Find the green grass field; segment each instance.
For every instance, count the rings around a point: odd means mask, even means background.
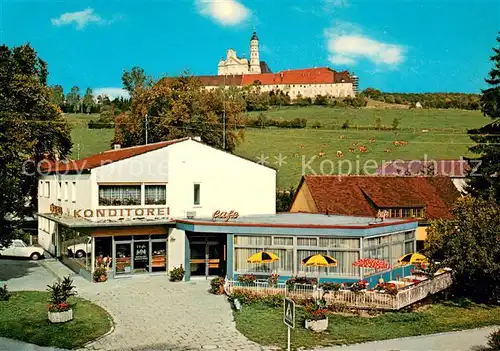
[[[292,119],[298,117],[307,118],[309,126],[316,122],[321,122],[323,129],[246,129],[244,142],[236,148],[236,154],[258,161],[263,156],[268,165],[278,169],[278,188],[286,188],[298,185],[303,169],[308,173],[326,173],[331,174],[361,173],[368,174],[374,172],[385,160],[404,159],[455,159],[461,156],[471,156],[468,151],[471,141],[465,130],[483,125],[488,121],[477,111],[451,110],[395,109],[344,109],[320,107],[307,107],[303,108],[287,108],[265,112],[268,119]],[[110,129],[88,129],[87,124],[90,119],[98,119],[97,115],[68,115],[67,117],[72,126],[72,136],[74,144],[72,158],[83,157],[110,149],[114,131]],[[389,130],[373,130],[357,129],[356,126],[375,126],[375,120],[380,117],[383,125],[390,126],[395,116],[400,119],[398,135]],[[331,128],[339,128],[347,118],[352,126],[347,130]],[[405,146],[395,146],[391,143],[396,140],[403,140],[409,143]],[[359,152],[360,145],[365,145],[368,149],[366,153]],[[336,155],[337,151],[343,151],[343,158],[339,159]],[[278,160],[280,154],[283,162],[279,167]],[[322,158],[318,157],[319,152],[326,154]],[[357,152],[349,152],[349,148],[355,148]],[[369,138],[375,138],[374,142],[370,143]],[[388,148],[392,152],[384,152]],[[358,146],[352,145],[359,142]]]
[[[43,346],[51,346],[68,349],[77,349],[110,331],[113,324],[111,316],[102,308],[82,298],[72,297],[69,301],[74,312],[74,320],[60,324],[53,324],[48,321],[47,310],[47,305],[50,293],[33,291],[14,292],[8,301],[0,301],[0,336],[32,343]]]
[[[388,339],[445,332],[495,325],[500,324],[500,307],[474,304],[468,307],[460,307],[449,301],[428,306],[420,311],[406,313],[402,312],[386,313],[372,318],[332,314],[328,317],[329,321],[328,329],[321,333],[314,333],[304,328],[305,315],[301,308],[297,307],[296,326],[292,331],[292,349],[307,349],[344,344],[349,344]],[[241,311],[234,312],[236,324],[236,328],[248,338],[262,345],[279,347],[286,350],[287,334],[286,328],[283,323],[283,307],[272,308],[262,303],[253,303],[255,304],[244,305]]]

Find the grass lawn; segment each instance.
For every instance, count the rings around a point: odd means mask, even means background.
[[[456,306],[452,304],[440,303],[428,307],[419,312],[402,313],[386,313],[372,318],[353,316],[330,315],[328,330],[322,333],[315,333],[304,328],[304,315],[301,309],[297,306],[296,327],[292,331],[292,348],[296,349],[302,347],[308,349],[316,347],[356,343],[420,335],[474,328],[492,325],[500,325],[500,306],[473,305],[467,308]],[[236,328],[251,340],[265,346],[276,346],[286,349],[287,335],[286,328],[283,324],[283,308],[272,308],[259,303],[242,306],[241,310],[235,312]]]
[[[278,169],[278,188],[297,187],[304,167],[306,173],[346,174],[373,173],[385,160],[410,159],[457,159],[461,156],[471,156],[467,148],[472,144],[465,130],[481,126],[487,122],[479,111],[424,109],[372,109],[332,108],[312,106],[302,108],[290,107],[265,112],[268,118],[277,119],[307,118],[309,127],[315,122],[322,123],[323,129],[246,129],[244,142],[236,148],[236,154],[258,161],[257,157],[264,155],[268,164]],[[72,158],[84,157],[110,149],[114,133],[114,129],[87,129],[87,123],[92,119],[97,120],[99,115],[73,114],[66,117],[72,128],[73,149]],[[375,120],[380,117],[383,125],[390,126],[394,117],[400,118],[399,134],[395,135],[392,131],[376,130],[357,130],[356,126],[375,126]],[[353,143],[359,143],[368,147],[367,153],[360,153],[358,147],[355,153],[348,152],[349,148],[353,148]],[[391,143],[395,140],[408,140],[408,146],[396,147]],[[342,125],[347,118],[352,126],[346,130],[330,128]],[[280,154],[285,162],[279,167],[276,159]],[[335,157],[338,150],[342,151],[345,156],[341,159]],[[325,152],[325,158],[317,158],[319,152]],[[369,144],[369,138],[374,138],[375,142]],[[310,169],[302,165],[310,164]],[[389,148],[392,152],[383,152]]]
[[[51,346],[70,349],[78,348],[108,332],[112,325],[111,316],[102,308],[84,299],[74,297],[69,300],[73,306],[74,320],[60,324],[52,324],[48,321],[46,308],[49,294],[45,292],[25,291],[23,292],[14,292],[8,301],[0,301],[0,336],[32,343],[43,346]]]

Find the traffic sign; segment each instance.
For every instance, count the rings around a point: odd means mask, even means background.
[[[285,325],[286,325],[290,328],[294,328],[295,326],[295,305],[294,301],[288,298],[284,298],[284,318],[283,320]]]

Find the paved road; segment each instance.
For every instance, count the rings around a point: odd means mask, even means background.
[[[205,280],[188,283],[171,283],[165,275],[137,276],[129,278],[111,279],[104,283],[97,284],[89,282],[79,276],[74,276],[74,282],[79,296],[90,300],[106,309],[112,316],[116,325],[114,331],[86,348],[94,350],[173,350],[177,351],[210,349],[225,350],[262,350],[263,348],[247,339],[236,330],[230,306],[223,296],[218,296],[208,293],[209,283]],[[36,262],[1,259],[0,264],[1,280],[6,282],[10,290],[46,290],[46,285],[53,282],[58,274],[64,276],[71,273],[66,267],[54,260]]]
[[[316,349],[315,351],[471,351],[478,350],[487,343],[487,336],[499,327],[489,327],[485,328],[475,329],[456,332],[443,333],[424,336],[413,337],[389,340],[360,344],[338,347]]]

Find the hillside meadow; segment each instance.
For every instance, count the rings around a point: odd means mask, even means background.
[[[385,160],[404,159],[456,159],[462,156],[471,156],[468,149],[472,142],[466,133],[467,129],[478,127],[488,122],[479,111],[416,109],[340,109],[314,106],[299,108],[286,108],[264,112],[268,119],[280,119],[307,118],[309,127],[316,122],[321,123],[322,129],[279,129],[275,128],[259,129],[247,128],[244,142],[236,148],[236,154],[275,167],[278,175],[278,188],[296,187],[303,172],[335,174],[360,173],[367,174],[373,173]],[[87,123],[92,119],[97,119],[98,115],[65,115],[72,127],[73,148],[72,157],[76,159],[110,149],[114,131],[110,129],[87,129]],[[389,127],[396,116],[400,121],[397,135],[391,130],[365,130],[367,126],[375,127],[377,118],[381,118],[382,124]],[[394,146],[392,141],[405,141],[409,144],[403,146]],[[345,120],[349,120],[350,129],[339,129]],[[360,152],[359,146],[366,146],[367,152]],[[337,158],[337,151],[344,153],[342,158]],[[259,113],[249,113],[251,118]]]

